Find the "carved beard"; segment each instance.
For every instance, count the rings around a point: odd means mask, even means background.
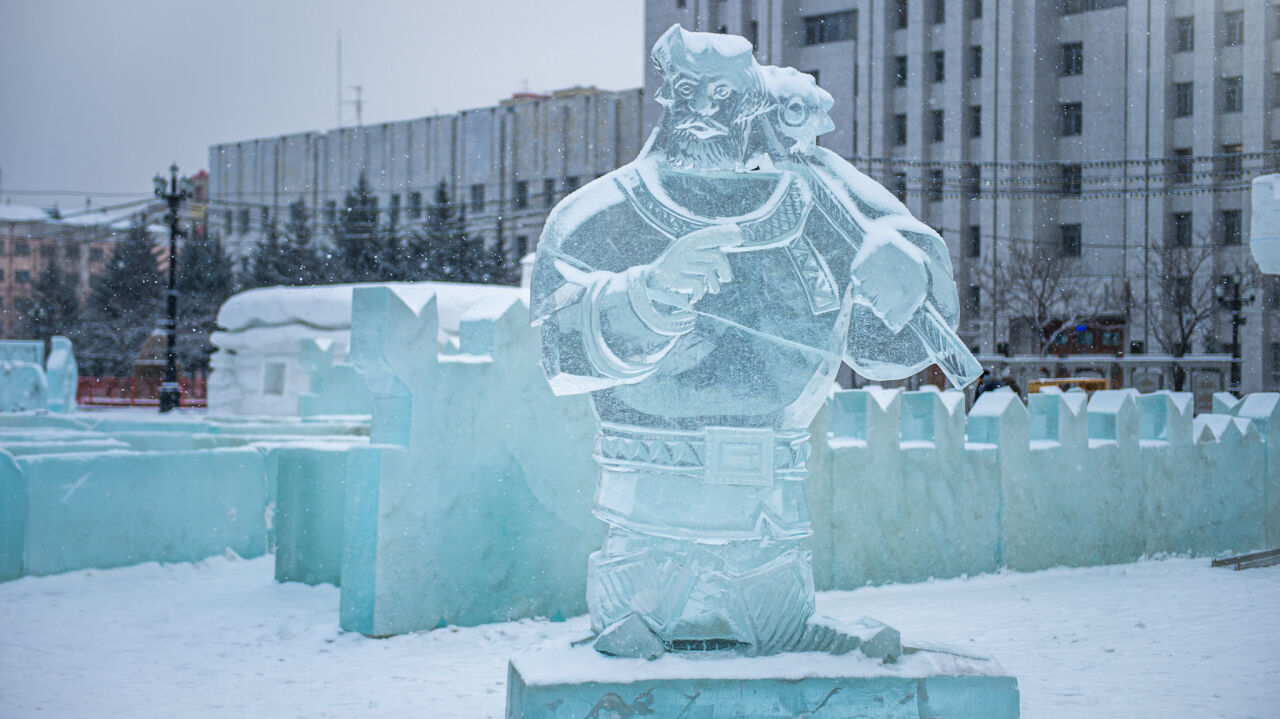
[[[732,134],[703,139],[685,131],[672,128],[671,133],[671,140],[667,148],[666,159],[672,166],[682,169],[698,170],[707,169],[720,169],[732,166],[737,160],[740,153]]]

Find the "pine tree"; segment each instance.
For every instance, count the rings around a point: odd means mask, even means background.
[[[236,289],[232,269],[232,263],[219,236],[191,239],[180,252],[176,285],[178,293],[178,332],[175,342],[175,349],[184,372],[208,374],[210,357],[214,350],[210,337],[216,326],[216,315],[221,306]]]
[[[244,284],[249,288],[290,284],[288,266],[289,261],[287,243],[283,241],[273,224],[267,231],[264,239],[253,246],[244,261]]]
[[[287,242],[284,247],[284,267],[286,280],[285,285],[308,285],[324,283],[326,272],[322,258],[313,241],[313,231],[310,214],[304,201],[300,199],[290,205],[290,219],[286,229]]]
[[[335,280],[341,282],[368,282],[386,279],[383,264],[387,244],[379,225],[379,212],[377,199],[374,195],[363,172],[354,191],[347,194],[335,238]]]
[[[49,338],[55,335],[68,336],[75,343],[80,320],[81,308],[77,295],[74,275],[64,272],[55,260],[50,260],[45,268],[41,271],[33,288],[32,304],[29,311],[21,315],[17,330],[17,337],[43,340],[48,350]]]
[[[123,239],[116,244],[102,273],[90,278],[91,289],[78,338],[77,358],[87,374],[126,376],[131,374],[133,361],[148,336],[155,327],[157,315],[161,310],[163,287],[157,261],[144,218],[139,218]]]
[[[406,253],[410,259],[410,279],[440,281],[462,281],[469,246],[465,230],[465,217],[452,203],[446,183],[442,181],[437,187],[432,203],[428,206],[423,231],[411,240]]]

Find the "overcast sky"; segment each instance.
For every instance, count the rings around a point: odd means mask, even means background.
[[[643,0],[219,0],[197,3],[163,0],[0,0],[0,197],[22,204],[51,204],[54,198],[18,192],[45,190],[94,192],[94,206],[125,200],[102,193],[150,193],[150,178],[176,160],[185,173],[206,167],[209,144],[310,130],[327,130],[337,123],[336,38],[342,34],[343,85],[363,85],[365,124],[491,105],[519,90],[546,91],[576,85],[594,85],[615,91],[643,84]],[[70,209],[85,200],[62,196],[61,207]],[[355,124],[354,107],[344,108],[344,124]]]

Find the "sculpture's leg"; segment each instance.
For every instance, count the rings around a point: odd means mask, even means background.
[[[708,650],[731,649],[750,654],[772,654],[797,641],[813,611],[814,592],[809,552],[796,540],[754,540],[717,543],[669,539],[612,526],[606,537],[603,549],[590,557],[588,600],[594,630],[599,633],[634,614],[638,615],[667,648],[675,650]]]

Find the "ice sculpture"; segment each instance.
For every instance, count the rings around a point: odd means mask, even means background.
[[[896,632],[870,621],[851,627],[815,617],[810,555],[801,542],[811,531],[803,484],[810,445],[806,428],[827,396],[842,359],[870,379],[901,379],[935,362],[961,387],[981,370],[954,332],[958,307],[947,249],[936,232],[917,220],[887,190],[814,141],[833,126],[827,114],[833,99],[808,76],[791,69],[757,65],[743,37],[689,32],[674,25],[657,42],[651,55],[665,82],[656,97],[665,114],[638,158],[568,196],[551,212],[538,248],[532,284],[533,322],[541,327],[544,370],[556,394],[590,393],[600,423],[595,455],[600,467],[594,513],[608,525],[603,548],[589,560],[588,601],[596,649],[607,654],[653,657],[667,650],[733,650],[750,655],[805,650],[848,651],[856,647],[875,657],[899,652]]]

